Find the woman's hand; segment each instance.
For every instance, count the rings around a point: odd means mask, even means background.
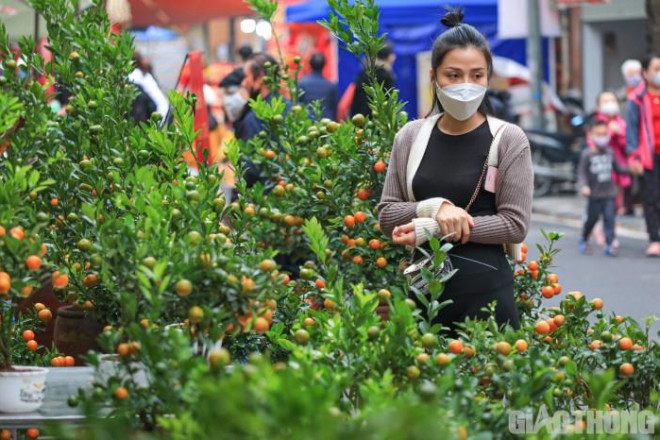
[[[629,169],[631,173],[632,174],[639,177],[644,175],[644,168],[640,161],[631,160],[629,163]]]
[[[464,209],[447,204],[444,204],[438,212],[436,219],[440,227],[442,237],[446,237],[447,240],[456,242],[460,241],[464,244],[468,242],[470,238],[470,230],[474,225],[474,220]]]
[[[402,245],[415,246],[416,242],[416,238],[414,222],[413,224],[412,222],[401,226],[396,226],[392,234],[393,243],[397,245]]]
[[[612,122],[611,120],[608,126],[610,131],[617,135],[621,134],[621,128],[617,122],[613,120]]]

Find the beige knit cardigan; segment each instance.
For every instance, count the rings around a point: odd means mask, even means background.
[[[533,193],[533,169],[529,143],[524,131],[514,124],[508,124],[502,131],[498,151],[498,170],[496,182],[496,199],[497,215],[475,216],[470,238],[470,242],[489,244],[519,243],[525,239],[530,224]],[[436,236],[441,232],[435,217],[442,204],[451,201],[440,197],[419,201],[414,200],[412,189],[412,181],[424,154],[427,143],[411,152],[415,139],[422,129],[426,119],[419,119],[408,123],[396,134],[388,168],[381,200],[378,207],[381,230],[391,238],[394,227],[414,222],[418,246],[427,240],[426,229]],[[496,122],[502,122],[493,118],[489,118],[489,124],[494,136]],[[411,168],[408,163],[410,158],[413,163]],[[423,137],[431,133],[422,133]]]

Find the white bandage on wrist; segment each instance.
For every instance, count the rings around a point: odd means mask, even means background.
[[[444,203],[448,203],[453,206],[455,206],[450,201],[444,198],[437,197],[425,200],[418,203],[417,208],[417,218],[428,218],[435,219],[438,212]]]
[[[434,218],[417,218],[412,220],[415,227],[416,247],[428,241],[427,231],[433,235],[435,235],[441,230],[437,222]]]

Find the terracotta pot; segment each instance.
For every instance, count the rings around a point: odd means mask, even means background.
[[[53,347],[53,338],[55,318],[56,318],[58,309],[65,304],[61,303],[55,294],[53,288],[52,283],[49,279],[43,282],[42,287],[37,290],[20,304],[19,309],[21,313],[27,313],[31,311],[36,303],[42,303],[49,309],[50,309],[53,315],[53,320],[47,324],[45,330],[40,332],[35,332],[35,338],[39,344],[49,349]]]
[[[103,325],[98,321],[92,318],[86,311],[74,309],[72,306],[66,306],[59,309],[55,323],[54,338],[55,346],[58,351],[68,356],[73,356],[76,360],[76,365],[85,365],[80,356],[86,354],[91,350],[99,351],[100,349],[97,340],[103,329]]]

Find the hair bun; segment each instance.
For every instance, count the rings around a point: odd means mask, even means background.
[[[463,23],[464,15],[464,11],[462,7],[457,8],[448,8],[446,14],[442,17],[441,22],[445,27],[451,28],[459,26]]]

